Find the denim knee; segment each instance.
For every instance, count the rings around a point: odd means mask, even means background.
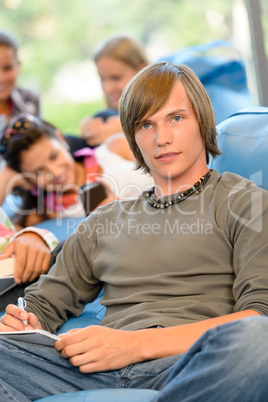
[[[174,366],[162,389],[154,400],[158,402],[172,402],[176,400],[191,402],[205,402],[209,401],[226,402],[260,402],[268,400],[268,383],[267,378],[268,356],[268,317],[251,317],[218,326],[206,332]]]
[[[267,373],[268,357],[268,317],[260,316],[255,316],[253,317],[249,317],[235,322],[234,330],[237,331],[237,341],[236,347],[240,349],[242,354],[247,356],[247,360],[252,363],[248,363],[256,367],[258,365],[260,370],[262,364],[265,364],[265,370]]]

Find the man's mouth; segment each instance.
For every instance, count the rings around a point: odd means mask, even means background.
[[[156,157],[157,160],[164,161],[170,161],[176,158],[180,153],[178,152],[170,152],[168,153],[162,153]]]

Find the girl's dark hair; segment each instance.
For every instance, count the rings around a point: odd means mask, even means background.
[[[29,148],[38,141],[43,138],[57,138],[56,131],[58,129],[49,123],[34,116],[26,114],[20,114],[11,120],[3,136],[0,141],[0,151],[8,166],[17,172],[21,172],[21,153]]]

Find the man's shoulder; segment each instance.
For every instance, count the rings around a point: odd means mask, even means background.
[[[221,205],[226,204],[228,209],[233,202],[234,202],[241,207],[247,203],[251,203],[253,199],[262,201],[264,206],[265,204],[268,208],[268,191],[256,185],[253,181],[234,173],[229,172],[225,172],[220,174],[218,172],[214,177],[214,187],[212,190],[212,196],[216,203]]]
[[[253,181],[235,173],[229,172],[224,172],[220,174],[218,172],[218,181],[217,185],[218,185],[226,189],[227,191],[234,190],[238,191],[239,189],[243,190],[244,189],[259,189],[265,191],[266,191],[257,186]]]

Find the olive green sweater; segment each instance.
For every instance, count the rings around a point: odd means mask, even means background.
[[[251,182],[231,173],[219,174],[214,170],[205,187],[204,191],[166,209],[156,209],[146,203],[144,192],[135,200],[117,201],[100,208],[89,216],[68,239],[54,266],[48,275],[42,276],[39,282],[29,287],[26,292],[27,310],[36,313],[45,329],[55,332],[69,316],[80,314],[85,303],[94,300],[104,284],[104,296],[102,303],[107,307],[106,314],[102,324],[108,327],[129,330],[135,330],[158,325],[171,326],[194,322],[247,309],[253,309],[264,315],[268,315],[268,192],[259,188]]]

